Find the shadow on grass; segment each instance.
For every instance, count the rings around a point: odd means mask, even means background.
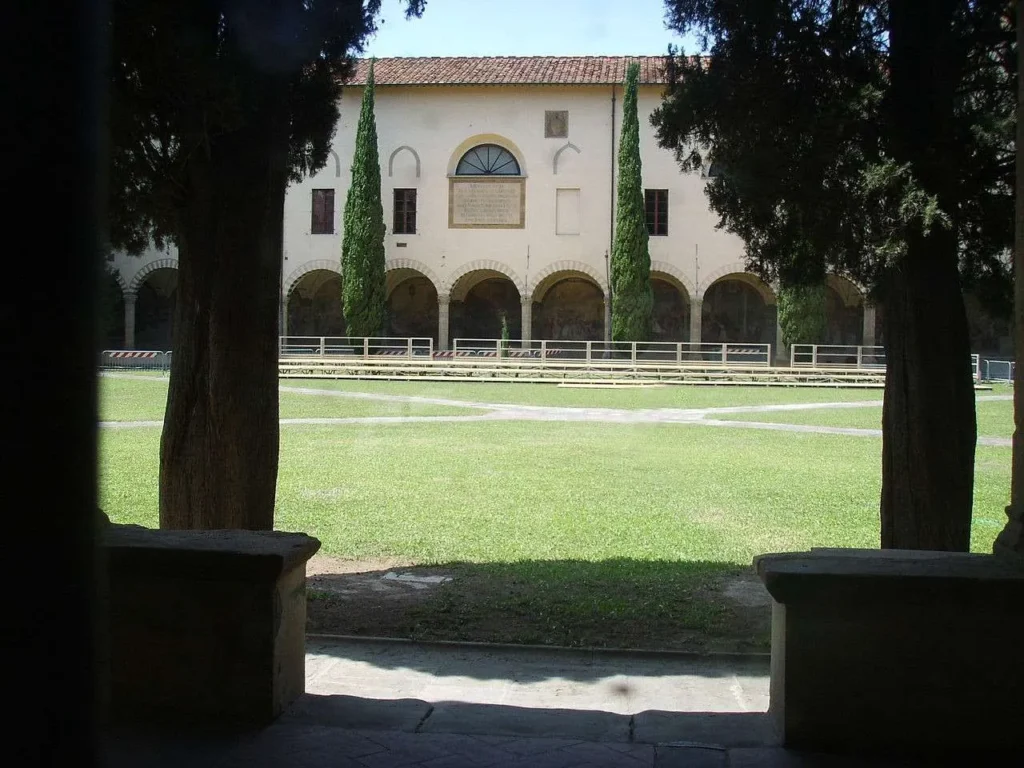
[[[509,563],[451,563],[343,573],[319,573],[309,577],[309,632],[353,635],[579,647],[732,652],[767,652],[770,626],[770,598],[750,569],[730,563],[699,561],[648,561],[622,558],[594,562],[571,560],[534,560]],[[450,577],[449,581],[431,584],[430,577]]]

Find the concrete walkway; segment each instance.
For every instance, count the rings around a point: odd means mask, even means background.
[[[532,708],[600,711],[630,717],[647,710],[738,712],[766,712],[768,703],[768,660],[767,655],[705,656],[674,654],[578,651],[463,644],[420,644],[398,641],[341,640],[314,636],[307,641],[306,690],[312,694],[337,694],[385,699],[417,699],[435,704],[446,701]]]
[[[408,395],[395,395],[288,386],[280,388],[282,392],[314,396],[338,397],[362,400],[457,407],[482,411],[481,415],[413,416],[384,416],[325,418],[282,418],[281,425],[333,425],[479,422],[501,420],[608,423],[623,424],[674,424],[879,438],[882,434],[881,429],[850,428],[737,420],[714,419],[716,415],[881,407],[882,400],[822,402],[678,409],[628,409],[546,406],[492,403]],[[161,421],[148,421],[100,422],[99,427],[119,429],[162,427]],[[980,446],[1011,447],[1011,438],[981,436],[977,441]],[[978,402],[1012,400],[1012,395],[990,395],[977,397]],[[117,378],[132,378],[152,381],[161,379],[124,374],[103,374]]]
[[[826,434],[878,438],[882,437],[882,430],[861,428],[715,419],[683,416],[661,411],[616,411],[609,409],[541,409],[526,411],[516,408],[508,408],[477,416],[379,416],[323,418],[281,418],[280,425],[339,426],[365,424],[452,423],[467,423],[505,420],[516,421],[579,422],[628,424],[668,424],[777,431],[813,434]],[[147,420],[143,421],[102,421],[98,426],[108,429],[128,429],[162,427],[161,421]],[[1012,438],[978,436],[977,445],[1000,447],[1012,447]]]
[[[888,762],[796,753],[780,748],[765,713],[768,702],[768,665],[766,656],[702,657],[673,654],[606,653],[313,638],[307,641],[307,692],[273,725],[258,733],[222,734],[112,732],[107,744],[108,766],[142,768],[268,768],[273,765],[318,768],[409,766],[460,768],[509,765],[536,768],[681,768],[766,768],[912,765],[906,761]]]

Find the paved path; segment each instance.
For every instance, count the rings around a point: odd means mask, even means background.
[[[368,393],[306,387],[283,386],[280,391],[304,395],[336,397],[374,401],[447,406],[479,410],[484,413],[473,416],[382,416],[335,418],[281,418],[282,425],[330,425],[480,422],[498,420],[608,423],[623,424],[685,424],[702,426],[878,438],[882,435],[881,429],[850,428],[737,420],[715,419],[718,415],[880,407],[884,404],[879,400],[799,403],[678,409],[622,409],[546,406],[480,402],[420,396]],[[99,422],[101,428],[145,428],[162,426],[162,421]],[[982,436],[977,443],[984,446],[1009,447],[1013,444],[1010,438]],[[1013,400],[1012,395],[983,395],[976,398],[980,402]],[[155,381],[162,379],[124,374],[103,374],[111,377]]]
[[[310,694],[359,696],[385,700],[416,699],[435,706],[447,701],[480,704],[612,713],[628,719],[648,710],[687,712],[766,712],[768,703],[768,658],[766,654],[703,656],[674,653],[627,653],[441,643],[420,645],[412,642],[338,639],[327,636],[311,636],[307,643],[306,690]]]
[[[504,405],[424,396],[412,396],[377,393],[368,393],[305,387],[282,386],[279,390],[283,393],[293,393],[320,396],[339,397],[353,399],[414,404],[426,404],[488,410],[494,410],[504,407]]]
[[[457,768],[515,766],[537,768],[766,768],[800,767],[846,768],[887,763],[815,756],[780,749],[766,714],[768,699],[768,661],[764,656],[718,657],[494,648],[312,638],[307,641],[306,692],[274,725],[260,732],[226,737],[192,736],[178,731],[164,737],[120,731],[108,741],[108,766],[140,768],[267,768],[286,765],[307,768],[410,766]]]
[[[512,410],[526,414],[536,412],[576,412],[625,414],[650,413],[696,418],[712,414],[743,413],[881,407],[884,401],[878,399],[858,401],[818,402],[675,409],[668,408],[656,409],[625,409],[589,408],[482,402],[410,395],[397,395],[302,387],[282,386],[279,391],[311,395],[415,404],[428,404],[496,411]],[[977,395],[977,401],[1012,401],[1013,395]]]

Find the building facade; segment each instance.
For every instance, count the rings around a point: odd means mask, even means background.
[[[703,193],[709,172],[683,174],[671,153],[658,147],[649,117],[661,102],[665,75],[662,57],[528,57],[480,58],[380,59],[375,64],[377,124],[385,221],[389,335],[431,337],[442,350],[455,338],[497,338],[504,316],[513,339],[602,340],[609,335],[609,259],[613,234],[616,169],[625,69],[630,60],[642,65],[638,98],[643,176],[655,302],[655,340],[770,343],[782,353],[774,288],[745,270],[742,242],[718,228]],[[341,228],[367,62],[361,62],[341,97],[339,122],[326,168],[289,188],[285,203],[282,297],[282,334],[292,336],[345,335],[340,279]],[[140,258],[117,256],[115,279],[123,297],[124,345],[138,348],[169,348],[169,320],[176,290],[175,254],[152,252]],[[853,283],[836,275],[828,278],[829,343],[874,344],[877,315]]]

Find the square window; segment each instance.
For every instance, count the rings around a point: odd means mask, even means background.
[[[561,188],[556,190],[556,235],[578,235],[580,231],[579,215],[580,201],[580,190],[576,188]]]
[[[568,138],[568,111],[545,111],[545,138]]]
[[[668,190],[662,189],[645,189],[645,211],[648,234],[652,236],[668,236]]]
[[[413,188],[395,188],[394,194],[393,234],[416,234],[416,214],[417,190]]]
[[[312,196],[311,234],[334,234],[334,207],[335,189],[313,189]]]

